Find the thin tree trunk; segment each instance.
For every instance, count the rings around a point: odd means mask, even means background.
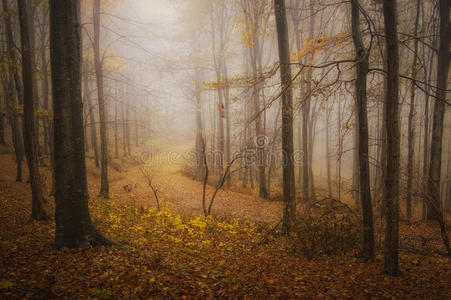
[[[330,150],[329,139],[329,129],[330,123],[329,125],[330,113],[329,108],[330,107],[326,106],[326,118],[325,116],[326,124],[326,151],[326,161],[327,175],[328,193],[328,197],[330,198],[332,197],[332,193],[331,174],[331,166],[330,153],[329,148]]]
[[[35,36],[36,34],[34,20],[35,20],[36,8],[35,4],[32,2],[28,2],[30,3],[26,3],[29,38],[31,53],[31,64],[33,75],[36,69],[37,70],[35,50]],[[36,113],[34,116],[34,136],[35,136],[38,161],[40,160],[41,154],[42,152],[40,144],[40,132],[39,128],[40,124],[40,118]],[[32,81],[33,89],[33,95],[34,111],[39,110],[40,106],[39,96],[38,89],[38,82],[36,76],[33,76],[33,83]]]
[[[338,200],[341,201],[342,179],[342,165],[343,145],[342,124],[342,106],[340,101],[338,101],[338,105],[337,118],[338,124],[337,128],[338,132],[338,138],[337,169],[337,176],[338,196]]]
[[[115,101],[115,114],[114,129],[114,133],[115,151],[115,158],[118,159],[119,157],[118,140],[118,101]]]
[[[24,153],[23,136],[22,138],[20,119],[17,112],[17,104],[23,104],[23,94],[22,85],[20,82],[17,68],[15,68],[13,63],[8,64],[9,71],[8,90],[9,99],[10,99],[9,103],[9,117],[12,130],[12,136],[16,162],[16,181],[21,182],[22,180],[22,164],[24,157]],[[12,13],[9,9],[8,2],[7,0],[2,0],[4,15],[5,32],[8,56],[9,60],[12,62],[17,62],[17,59],[14,48],[14,41],[11,18]]]
[[[353,162],[352,185],[352,196],[356,209],[360,211],[361,207],[360,203],[359,188],[360,187],[359,182],[359,139],[358,116],[356,116],[356,124],[353,129]]]
[[[135,142],[136,147],[139,147],[139,132],[138,121],[136,109],[135,110],[135,123],[134,121],[135,125],[135,141],[136,143]]]
[[[122,119],[122,132],[123,150],[123,156],[126,157],[127,155],[127,124],[126,120],[127,116],[126,111],[126,105],[123,106]]]
[[[91,91],[91,87],[88,72],[88,68],[87,64],[84,65],[86,66],[83,78],[84,82],[83,86],[85,90],[86,99],[88,107],[90,127],[90,131],[91,143],[94,153],[95,164],[96,168],[100,168],[99,155],[98,145],[97,138],[97,134],[96,121],[94,111],[94,107],[92,103]]]
[[[408,120],[408,150],[407,175],[407,184],[406,191],[407,189],[406,202],[406,215],[409,220],[412,216],[412,191],[413,169],[414,148],[415,146],[414,142],[415,130],[415,86],[412,82],[410,93],[411,91],[410,108]],[[414,43],[414,48],[412,68],[412,73],[411,77],[415,80],[417,74],[417,70],[418,44],[418,40],[419,39],[415,38]],[[415,22],[414,37],[417,36],[419,20],[420,10],[420,0],[417,0],[416,7],[416,15]]]
[[[196,67],[194,71],[195,89],[195,98],[196,102],[195,104],[196,114],[195,112],[196,118],[196,139],[195,143],[196,153],[196,161],[197,165],[196,176],[199,181],[204,175],[204,164],[203,166],[204,158],[203,159],[204,151],[204,142],[202,120],[202,108],[201,85],[201,80],[200,69]]]
[[[2,99],[6,99],[6,95],[5,97],[1,97],[0,95],[0,145],[5,145],[5,128],[4,126],[5,122],[4,118],[6,114],[5,113],[5,109],[4,100]]]
[[[283,195],[284,203],[283,226],[283,231],[289,235],[293,223],[294,222],[296,209],[295,196],[294,160],[293,129],[293,104],[291,82],[290,52],[287,20],[286,15],[285,0],[274,0],[279,51],[281,82],[281,86],[283,91],[282,96],[282,144],[283,166]]]
[[[27,6],[25,0],[18,0],[17,5],[18,5],[21,37],[22,59],[22,67],[24,94],[24,142],[29,172],[30,181],[32,193],[32,211],[31,218],[34,220],[46,220],[50,219],[50,215],[48,211],[47,200],[43,197],[41,177],[39,171],[38,152],[38,148],[35,128],[36,124],[35,122],[34,103],[35,105],[34,97],[37,93],[33,91],[34,85],[34,80],[32,50],[30,42]]]
[[[97,87],[99,111],[101,150],[101,185],[99,193],[99,197],[105,198],[109,198],[108,166],[108,136],[106,122],[106,111],[104,93],[103,68],[100,53],[100,0],[94,0],[93,14],[94,26],[94,57]]]
[[[125,121],[125,132],[126,134],[125,139],[127,148],[127,152],[128,156],[131,156],[131,152],[130,137],[130,129],[129,112],[129,108],[128,104],[126,104],[125,111],[126,116]]]
[[[223,61],[223,72],[224,80],[226,85],[224,88],[225,111],[225,127],[226,125],[225,132],[225,157],[227,164],[231,161],[231,147],[230,142],[231,136],[230,138],[231,133],[230,114],[230,96],[228,82],[228,73],[227,66],[225,61]],[[229,172],[226,178],[226,186],[230,188],[232,181],[232,177],[230,172]]]

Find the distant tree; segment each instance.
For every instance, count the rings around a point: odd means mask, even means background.
[[[56,227],[54,247],[58,249],[66,247],[87,247],[91,245],[111,245],[112,243],[98,232],[92,223],[89,212],[88,203],[88,197],[83,129],[83,107],[81,91],[81,43],[80,0],[66,1],[50,0],[50,38],[52,81],[55,132],[54,136],[55,148],[55,159],[56,189],[55,198],[56,206],[55,215]]]
[[[94,58],[96,78],[99,109],[100,135],[101,177],[101,184],[99,196],[105,198],[109,198],[108,166],[108,136],[106,122],[107,122],[106,107],[104,93],[103,71],[102,60],[100,56],[100,0],[94,0],[93,16],[94,28]]]
[[[407,184],[406,188],[407,192],[406,199],[406,215],[409,220],[412,216],[412,193],[413,171],[414,146],[415,128],[415,84],[412,82],[411,87],[410,107],[408,121],[408,148],[407,177]],[[420,0],[416,0],[416,12],[414,32],[414,48],[411,77],[412,77],[414,81],[417,76],[418,46],[418,37],[417,39],[419,22],[420,10]]]
[[[274,0],[279,53],[281,81],[281,87],[283,91],[282,96],[282,138],[283,172],[283,198],[284,202],[283,229],[286,233],[290,232],[291,226],[294,220],[296,211],[295,194],[294,161],[293,126],[293,110],[292,79],[290,61],[290,51],[287,20],[285,4],[285,0]]]
[[[94,153],[94,157],[95,165],[98,169],[100,167],[99,158],[98,144],[97,139],[97,130],[94,106],[92,102],[91,83],[89,79],[89,72],[88,63],[84,63],[85,69],[83,73],[83,78],[84,84],[83,83],[84,92],[84,103],[88,106],[87,109],[89,117],[90,129],[91,146],[92,146]]]
[[[18,0],[17,2],[19,13],[19,20],[21,37],[22,69],[22,74],[24,93],[24,124],[23,128],[25,151],[28,165],[30,182],[32,193],[32,219],[37,220],[46,220],[50,219],[50,215],[48,211],[47,202],[43,195],[42,186],[42,182],[39,170],[38,153],[38,142],[36,138],[35,105],[34,97],[38,94],[34,90],[35,85],[34,76],[32,52],[32,47],[30,42],[29,27],[30,29],[27,8],[27,4],[25,0]]]
[[[6,95],[1,95],[0,98],[0,145],[4,145],[6,144],[5,139],[5,126],[4,128],[5,122],[5,110],[4,99],[6,99]]]
[[[246,31],[249,53],[251,73],[255,82],[252,87],[252,104],[253,108],[252,115],[253,122],[255,122],[256,150],[257,157],[256,158],[258,174],[257,175],[259,187],[259,197],[265,198],[269,198],[266,181],[266,174],[265,143],[259,143],[258,140],[265,135],[265,129],[264,118],[262,118],[261,104],[262,100],[261,92],[263,89],[263,83],[259,77],[262,72],[263,48],[265,33],[265,28],[268,19],[266,15],[268,11],[269,3],[267,0],[256,1],[248,0],[241,0],[240,3],[245,19]]]
[[[400,136],[399,113],[399,53],[397,23],[397,0],[383,0],[384,24],[386,47],[386,68],[387,74],[386,79],[385,104],[385,120],[387,144],[387,159],[385,175],[385,193],[384,197],[385,205],[385,224],[384,257],[384,272],[390,275],[395,275],[399,274],[398,258],[399,238],[399,184],[400,162]]]

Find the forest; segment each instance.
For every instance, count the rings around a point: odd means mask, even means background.
[[[451,299],[451,84],[451,0],[0,0],[0,299],[437,299]]]

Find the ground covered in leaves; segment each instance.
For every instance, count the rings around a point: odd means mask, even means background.
[[[223,219],[206,218],[195,214],[179,214],[167,208],[160,212],[155,209],[142,208],[115,197],[109,200],[93,198],[91,202],[92,217],[98,229],[110,238],[120,243],[121,247],[53,250],[54,222],[40,223],[30,221],[31,195],[27,184],[13,182],[9,171],[0,174],[0,298],[23,299],[75,298],[80,299],[142,299],[156,297],[185,298],[313,298],[320,299],[343,298],[404,298],[445,299],[451,296],[451,271],[449,259],[439,255],[424,253],[401,252],[400,263],[403,272],[401,277],[387,277],[381,273],[381,256],[374,262],[368,263],[359,259],[354,251],[326,256],[318,255],[309,259],[293,252],[293,243],[277,234],[266,235],[271,226],[258,225],[244,218],[227,217]],[[405,244],[409,244],[414,231],[429,230],[436,233],[433,227],[419,227],[402,225]],[[0,155],[0,166],[4,171],[12,166],[12,160],[7,155]]]

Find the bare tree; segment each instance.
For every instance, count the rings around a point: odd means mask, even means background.
[[[48,211],[47,201],[44,197],[42,189],[42,181],[39,170],[38,153],[38,143],[36,136],[35,125],[36,127],[34,106],[35,104],[34,98],[36,94],[34,90],[34,79],[32,51],[29,33],[29,21],[27,9],[27,5],[25,0],[18,0],[19,19],[21,36],[22,62],[22,73],[24,92],[24,124],[23,128],[25,151],[27,159],[32,195],[32,212],[31,217],[35,220],[46,220],[50,219],[50,215]]]
[[[369,150],[368,141],[369,137],[368,128],[367,101],[367,77],[369,66],[369,52],[365,47],[362,41],[360,30],[360,5],[358,0],[351,0],[351,11],[352,33],[356,54],[356,59],[357,77],[355,82],[355,86],[358,126],[358,142],[359,186],[360,198],[363,216],[363,249],[362,253],[365,258],[373,260],[375,257],[375,250],[373,216],[370,183],[369,156]]]
[[[440,198],[440,194],[442,159],[443,136],[445,109],[445,103],[449,69],[451,56],[450,52],[451,36],[450,11],[451,5],[450,1],[444,0],[439,0],[440,29],[439,34],[440,38],[437,64],[437,88],[436,97],[434,105],[433,121],[430,157],[429,173],[427,189],[427,200],[428,208],[427,215],[428,219],[436,219],[439,223],[441,229],[442,239],[450,257],[451,251],[447,234]]]
[[[22,181],[22,164],[24,157],[24,149],[23,140],[20,128],[20,120],[16,108],[18,103],[22,103],[23,97],[22,85],[20,82],[18,71],[14,64],[17,60],[17,59],[14,47],[14,41],[11,18],[12,14],[9,8],[7,0],[2,0],[4,16],[4,25],[8,58],[10,62],[8,65],[9,79],[4,79],[7,90],[7,94],[9,99],[8,104],[9,110],[8,108],[10,124],[12,131],[12,139],[15,152],[16,168],[16,181]]]
[[[411,87],[410,107],[408,121],[408,148],[407,177],[407,184],[406,191],[407,189],[406,202],[406,214],[408,219],[410,219],[412,215],[412,192],[413,170],[414,143],[415,131],[415,84],[412,82]],[[412,67],[412,72],[411,76],[414,81],[417,74],[418,48],[418,38],[415,38],[414,43],[414,49]],[[420,0],[417,0],[416,5],[416,13],[415,22],[414,37],[416,37],[418,33],[419,20],[420,12]]]
[[[387,140],[387,159],[385,175],[385,193],[384,197],[385,205],[385,221],[384,260],[384,272],[390,275],[395,275],[399,274],[398,258],[399,236],[399,185],[400,151],[399,99],[399,51],[397,31],[397,0],[383,0],[384,23],[386,46],[386,68],[387,72],[386,81],[385,112],[385,121]]]
[[[281,87],[283,91],[282,96],[282,138],[283,172],[283,195],[284,203],[283,226],[284,232],[288,234],[290,232],[295,216],[296,209],[295,196],[294,158],[293,129],[293,112],[292,79],[290,61],[290,51],[287,20],[285,4],[285,0],[274,0],[275,9],[275,13],[278,41],[281,81]]]
[[[101,154],[101,184],[99,196],[105,198],[109,198],[108,166],[108,136],[106,123],[107,121],[104,93],[103,71],[102,60],[100,56],[100,0],[94,0],[93,16],[94,24],[94,58],[96,78],[98,98],[100,130]]]

